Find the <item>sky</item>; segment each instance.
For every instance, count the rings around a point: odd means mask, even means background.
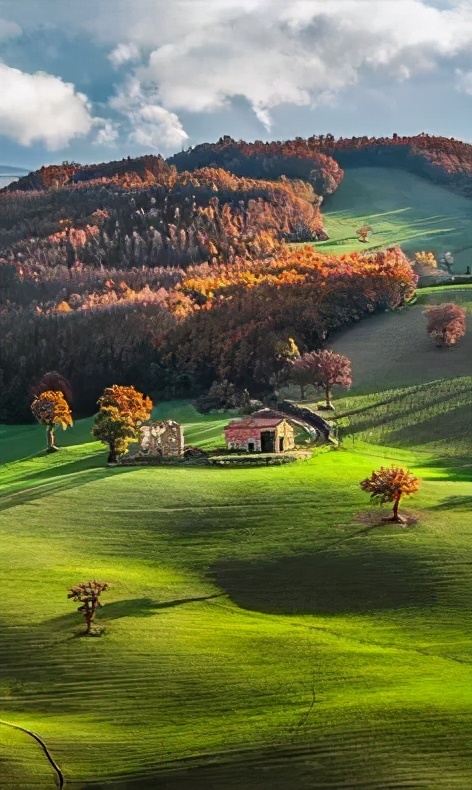
[[[472,142],[472,0],[73,0],[0,0],[0,163],[31,169],[65,160],[89,163],[149,153],[169,154],[227,134],[238,140],[277,140],[329,133],[339,136],[431,133]]]

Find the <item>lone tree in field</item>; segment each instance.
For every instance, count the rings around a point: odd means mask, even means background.
[[[137,439],[139,435],[139,426],[150,417],[153,405],[151,399],[139,392],[132,386],[113,385],[112,387],[106,388],[98,401],[99,411],[94,420],[93,435],[109,446],[108,463],[116,463],[118,455],[125,453],[130,443]]]
[[[47,391],[61,392],[65,400],[70,408],[72,405],[72,399],[73,397],[71,383],[57,371],[48,371],[32,387],[30,393],[33,399],[38,398],[38,396]]]
[[[363,243],[367,242],[369,233],[373,232],[371,227],[367,225],[363,225],[361,228],[356,231],[356,235],[358,236],[358,240]]]
[[[429,336],[435,343],[437,347],[449,347],[453,345],[465,334],[466,328],[466,313],[465,309],[454,303],[446,303],[428,307],[424,312],[428,322],[427,327],[427,331]]]
[[[54,452],[60,449],[55,446],[55,430],[58,425],[64,430],[68,427],[72,426],[73,422],[70,408],[61,391],[47,390],[36,397],[31,405],[31,409],[33,414],[40,424],[45,425],[47,429],[47,452]]]
[[[298,379],[297,383],[304,382],[304,386],[310,383],[324,389],[327,409],[333,409],[331,398],[332,387],[336,385],[350,388],[352,381],[351,361],[346,357],[329,350],[308,352],[293,362],[292,369]]]
[[[102,605],[99,599],[102,592],[108,589],[108,584],[94,580],[87,583],[81,583],[69,588],[68,598],[81,603],[77,610],[84,615],[86,622],[86,633],[90,634],[93,621],[95,617],[97,608],[101,607]]]
[[[371,501],[376,501],[381,503],[394,502],[392,517],[383,520],[399,523],[406,523],[405,519],[399,515],[398,510],[401,497],[405,495],[410,495],[418,491],[421,482],[411,472],[400,467],[391,466],[390,468],[382,467],[377,471],[372,472],[371,477],[367,478],[360,483],[361,489],[371,494]]]

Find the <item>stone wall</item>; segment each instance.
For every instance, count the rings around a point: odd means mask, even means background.
[[[136,451],[129,455],[135,458],[144,457],[162,456],[166,457],[183,455],[184,447],[184,437],[182,427],[180,424],[172,420],[166,421],[156,421],[140,427],[141,436],[142,438]]]

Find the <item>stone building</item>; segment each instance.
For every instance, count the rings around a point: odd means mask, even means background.
[[[225,428],[225,437],[227,448],[250,452],[279,453],[294,449],[295,445],[294,429],[290,422],[282,416],[262,416],[254,415],[249,417],[233,421]]]
[[[172,420],[165,421],[155,421],[140,427],[141,439],[137,451],[133,453],[133,457],[158,457],[179,456],[183,455],[184,449],[184,437],[182,426],[178,423]]]

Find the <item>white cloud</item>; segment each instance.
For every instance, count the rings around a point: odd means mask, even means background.
[[[264,126],[270,128],[270,110],[283,104],[303,106],[323,103],[324,99],[355,85],[369,73],[383,76],[386,81],[411,79],[417,74],[434,69],[440,59],[454,58],[472,47],[472,3],[457,2],[446,9],[436,7],[423,0],[253,0],[235,3],[218,0],[177,0],[171,4],[158,1],[162,23],[152,31],[143,32],[136,21],[130,28],[138,40],[149,44],[151,32],[156,39],[147,66],[136,69],[135,75],[143,87],[157,86],[163,106],[171,110],[212,111],[224,108],[235,97],[245,97]]]
[[[472,96],[472,70],[467,72],[462,71],[460,68],[456,70],[457,81],[456,86],[458,90]]]
[[[311,107],[333,101],[344,90],[373,86],[387,90],[393,83],[413,81],[418,75],[448,70],[451,89],[456,78],[455,70],[472,49],[472,0],[132,0],[81,0],[80,4],[60,3],[55,0],[3,0],[2,7],[25,28],[51,21],[64,31],[82,33],[110,49],[109,60],[116,68],[127,69],[126,78],[111,103],[134,125],[133,137],[156,147],[162,143],[177,146],[187,137],[177,115],[183,111],[196,113],[217,111],[229,107],[235,99],[245,98],[266,130],[270,128],[272,110],[282,105]],[[141,52],[149,55],[146,65],[140,64]],[[469,82],[458,76],[460,86]]]
[[[144,91],[138,80],[130,78],[122,87],[114,98],[110,100],[110,107],[126,117],[131,125],[129,140],[141,146],[157,150],[175,149],[188,139],[187,135],[177,115],[163,107],[155,90]]]
[[[95,138],[94,143],[98,145],[110,146],[115,144],[119,136],[119,130],[118,125],[110,121],[103,119],[96,119],[96,123],[101,126]]]
[[[22,33],[22,28],[15,22],[0,18],[0,41],[20,36]]]
[[[90,130],[93,122],[87,97],[83,94],[76,91],[72,84],[63,82],[60,78],[41,72],[29,74],[0,63],[0,133],[27,147],[34,142],[44,143],[49,150],[56,150],[67,145],[73,137],[87,134]]]
[[[138,60],[140,56],[139,48],[132,42],[130,43],[121,43],[117,45],[109,55],[108,57],[111,63],[117,68],[127,63]]]

